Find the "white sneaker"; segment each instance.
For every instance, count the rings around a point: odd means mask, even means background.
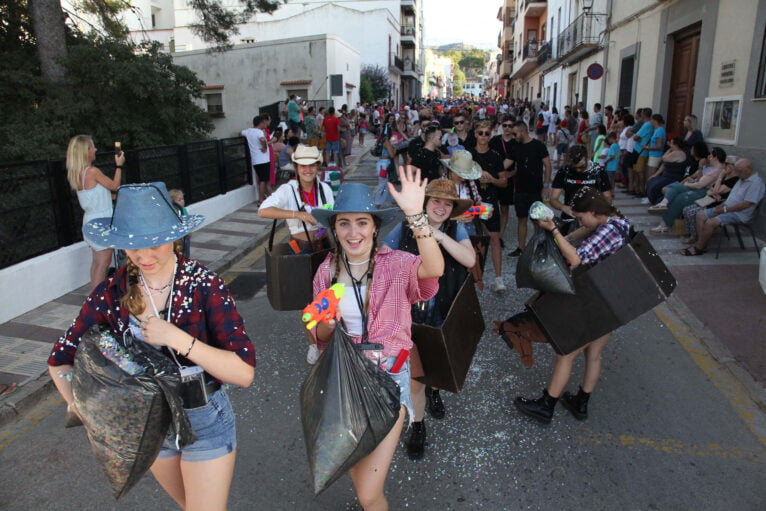
[[[495,277],[494,286],[494,291],[502,291],[506,290],[506,287],[502,278],[503,277]]]
[[[306,358],[307,362],[311,365],[314,365],[318,359],[320,354],[318,348],[316,344],[311,344],[309,347]]]
[[[641,204],[648,204],[650,203],[649,198],[646,198],[646,197],[641,200]]]

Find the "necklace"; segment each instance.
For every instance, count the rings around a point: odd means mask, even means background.
[[[168,283],[163,286],[159,288],[155,288],[149,285],[141,272],[139,275],[143,285],[149,290],[150,290],[150,294],[158,294],[163,292],[171,286],[173,282],[173,278],[172,276]]]
[[[349,265],[354,266],[360,266],[369,263],[370,259],[368,258],[367,260],[359,262],[353,262],[347,261]]]

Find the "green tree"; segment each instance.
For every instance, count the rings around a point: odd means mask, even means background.
[[[371,103],[375,101],[375,97],[371,81],[368,75],[362,74],[360,77],[360,101],[364,103]]]
[[[169,144],[204,138],[213,126],[207,115],[193,100],[200,97],[203,83],[189,69],[173,64],[170,55],[159,52],[157,43],[138,46],[106,37],[70,32],[67,36],[68,55],[60,62],[67,80],[64,85],[57,85],[43,76],[37,56],[36,39],[31,35],[30,18],[25,0],[9,0],[0,10],[4,23],[0,23],[0,46],[3,56],[0,60],[0,104],[4,113],[0,118],[0,162],[44,158],[59,158],[63,156],[69,138],[77,133],[90,133],[99,142],[121,140],[125,147]]]
[[[463,93],[463,89],[465,85],[466,79],[465,74],[459,66],[456,66],[454,69],[452,82],[453,86],[453,96],[461,96]]]
[[[390,90],[389,72],[380,66],[374,65],[364,65],[361,70],[360,82],[363,79],[368,81],[372,92],[372,99],[369,101],[374,101],[388,97]]]

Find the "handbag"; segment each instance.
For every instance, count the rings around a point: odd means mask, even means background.
[[[308,252],[296,254],[288,242],[274,244],[274,238],[277,220],[273,222],[265,257],[267,284],[267,294],[271,307],[275,310],[285,311],[290,310],[302,310],[313,298],[313,278],[316,271],[327,255],[329,248],[321,248],[317,246],[318,240],[313,240],[304,222],[303,226],[308,240]],[[324,205],[325,201],[324,191],[321,184],[316,183]],[[299,211],[303,209],[294,195]]]
[[[695,201],[695,204],[703,208],[706,208],[717,202],[716,199],[709,195],[707,195],[701,198],[700,198]]]

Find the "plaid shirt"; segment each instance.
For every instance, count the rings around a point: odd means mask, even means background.
[[[203,342],[212,346],[234,352],[248,364],[255,367],[255,354],[253,345],[245,331],[243,320],[236,309],[235,302],[221,278],[197,262],[179,257],[178,267],[173,286],[171,318],[173,324]],[[109,325],[116,334],[122,335],[129,327],[129,311],[120,305],[120,299],[126,292],[126,269],[122,268],[114,275],[98,285],[84,303],[79,314],[64,336],[55,343],[48,361],[50,366],[72,365],[77,347],[82,337],[95,324]],[[179,355],[179,362],[186,365],[195,364]]]
[[[593,264],[616,252],[618,249],[627,244],[627,237],[630,231],[630,224],[628,220],[623,218],[615,217],[609,219],[606,223],[599,226],[592,235],[585,240],[577,249],[577,253],[581,260],[581,265]]]
[[[417,275],[421,262],[420,256],[398,250],[392,250],[383,244],[375,255],[375,267],[371,285],[368,324],[368,343],[380,343],[384,345],[383,356],[397,356],[401,349],[411,350],[413,343],[411,339],[411,305],[420,301],[428,300],[438,292],[438,278],[419,279]],[[333,269],[334,269],[332,252],[319,267],[313,280],[313,291],[315,296],[321,291],[330,287]],[[326,343],[319,342],[319,349],[325,349]],[[355,338],[354,342],[360,343],[362,338]]]

